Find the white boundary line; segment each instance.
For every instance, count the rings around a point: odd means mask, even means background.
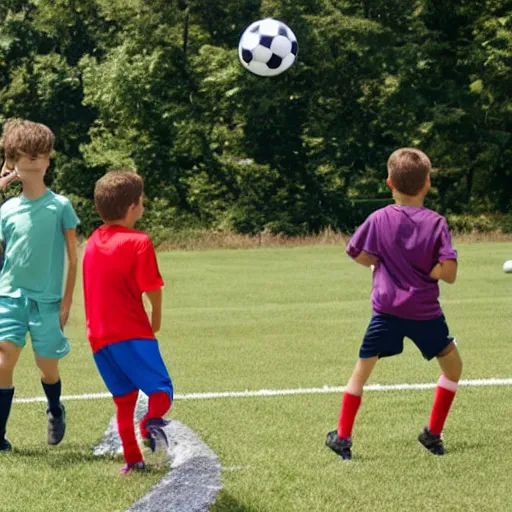
[[[268,397],[298,395],[329,394],[336,393],[343,393],[344,387],[326,385],[320,388],[275,389],[264,389],[252,391],[247,390],[243,391],[212,392],[175,394],[174,400],[197,400],[231,398]],[[405,383],[403,384],[391,384],[387,385],[375,384],[366,386],[365,391],[370,392],[418,390],[423,390],[434,389],[437,383],[425,383],[409,384]],[[504,378],[498,379],[489,379],[461,380],[458,386],[465,387],[481,387],[504,386],[512,386],[512,378]],[[109,393],[86,393],[88,394],[63,396],[62,400],[70,401],[77,400],[95,400],[112,398]],[[46,402],[46,397],[15,398],[14,403],[31,403]]]

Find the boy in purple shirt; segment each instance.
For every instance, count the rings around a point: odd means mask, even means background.
[[[372,302],[373,316],[364,337],[357,363],[343,394],[338,429],[327,434],[326,445],[347,461],[351,459],[352,429],[361,401],[363,389],[379,358],[402,353],[404,336],[410,338],[428,361],[437,357],[442,373],[437,385],[429,425],[419,434],[418,441],[433,454],[444,455],[444,448],[441,433],[457,390],[462,370],[462,363],[454,338],[449,336],[449,330],[438,300],[439,294],[438,280],[442,280],[450,284],[455,282],[457,270],[457,253],[452,246],[450,233],[445,219],[437,213],[424,207],[424,199],[430,188],[431,163],[427,155],[417,149],[403,148],[393,152],[388,161],[388,186],[392,189],[395,203],[371,214],[351,238],[346,248],[347,254],[358,263],[371,268],[373,273]]]

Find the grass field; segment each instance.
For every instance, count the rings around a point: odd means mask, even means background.
[[[224,488],[212,510],[216,512],[339,511],[481,511],[512,510],[510,487],[510,454],[512,450],[512,388],[505,387],[461,388],[444,432],[448,454],[441,458],[432,456],[419,446],[415,437],[428,420],[433,390],[367,392],[354,432],[354,460],[345,464],[323,446],[326,431],[335,428],[341,399],[338,394],[176,401],[171,415],[192,427],[219,454],[223,467]],[[369,315],[370,272],[345,258],[342,247],[311,247],[159,253],[159,260],[165,281],[165,324],[159,338],[177,393],[343,386],[351,372]],[[93,458],[90,447],[101,437],[114,410],[110,400],[68,401],[68,434],[62,445],[52,450],[46,446],[44,404],[14,404],[7,435],[17,451],[0,457],[1,512],[42,511],[123,511],[160,479],[161,473],[123,478],[118,475],[120,460]],[[459,280],[454,286],[442,285],[442,303],[452,331],[457,337],[464,362],[464,379],[512,377],[512,277],[502,274],[503,260],[512,259],[512,243],[459,244],[460,263]],[[61,367],[65,395],[106,391],[94,367],[84,332],[81,290],[77,290],[74,313],[67,331],[74,349]],[[388,384],[436,382],[439,372],[435,362],[426,363],[410,343],[402,356],[380,362],[370,383]],[[15,377],[17,398],[42,395],[30,348],[24,352]]]

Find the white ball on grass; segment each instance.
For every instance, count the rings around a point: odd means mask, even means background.
[[[503,271],[506,273],[512,273],[512,260],[509,260],[505,262],[503,266]]]

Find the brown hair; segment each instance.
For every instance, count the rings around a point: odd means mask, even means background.
[[[13,161],[17,161],[20,156],[20,152],[25,153],[33,157],[40,155],[52,155],[55,142],[55,136],[49,127],[43,124],[21,119],[8,119],[3,126],[3,133],[0,142],[0,148],[3,152],[6,160]]]
[[[431,164],[430,160],[426,154],[419,150],[414,148],[401,148],[392,153],[388,160],[388,173],[394,189],[400,193],[410,196],[415,196],[421,192],[431,171]]]
[[[94,193],[94,199],[96,208],[103,221],[110,222],[124,219],[131,205],[138,204],[143,193],[143,180],[135,171],[124,169],[122,170],[110,171],[96,182]]]

